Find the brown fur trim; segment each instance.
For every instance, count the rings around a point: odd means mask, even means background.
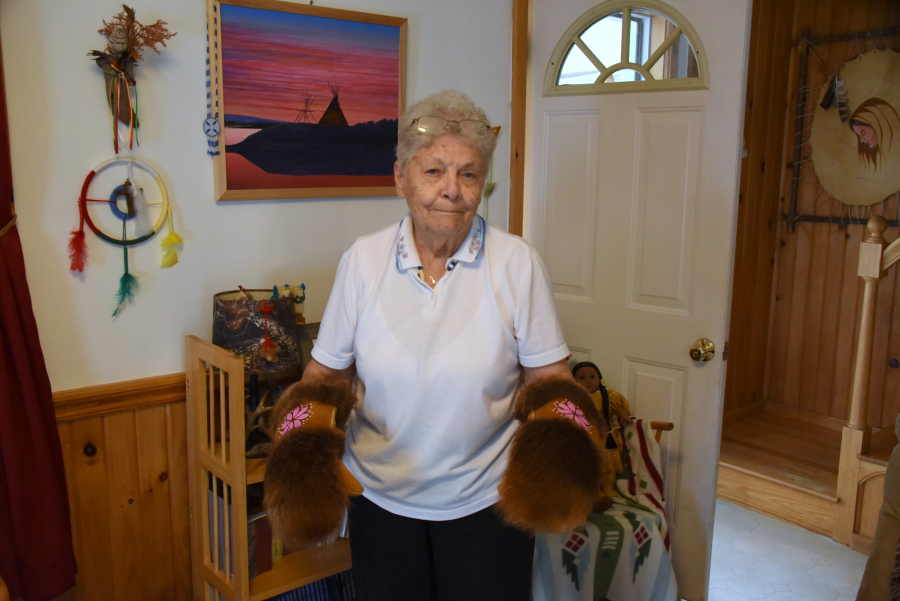
[[[287,548],[297,550],[325,540],[339,528],[348,504],[348,493],[341,480],[340,464],[344,450],[345,438],[342,432],[334,428],[294,428],[281,438],[268,457],[265,476],[265,509],[273,531]]]
[[[507,522],[529,532],[565,532],[583,523],[601,494],[603,467],[601,456],[586,432],[573,422],[562,420],[533,420],[520,425],[513,439],[508,466],[500,486],[501,496],[497,507]]]
[[[336,407],[335,423],[337,428],[343,430],[357,401],[357,397],[345,382],[335,379],[325,379],[311,382],[298,382],[286,389],[281,395],[274,408],[268,421],[269,436],[274,440],[275,429],[280,425],[286,414],[303,403],[312,400]]]
[[[572,402],[580,408],[589,422],[600,430],[601,435],[605,435],[604,421],[589,394],[582,386],[571,380],[558,378],[546,378],[531,383],[520,389],[515,401],[515,415],[521,421],[526,421],[531,412],[538,409],[555,399],[564,398]]]

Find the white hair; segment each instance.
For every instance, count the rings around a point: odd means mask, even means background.
[[[475,120],[484,122],[487,126],[483,135],[459,130],[449,132],[463,138],[477,148],[482,156],[485,168],[490,162],[496,143],[495,137],[490,128],[490,123],[485,112],[481,108],[477,107],[469,96],[461,92],[453,90],[444,90],[427,97],[415,103],[400,117],[398,125],[398,144],[396,152],[401,171],[405,172],[409,162],[421,149],[429,145],[438,137],[445,134],[429,134],[412,127],[412,123],[420,117],[434,116],[453,121]]]

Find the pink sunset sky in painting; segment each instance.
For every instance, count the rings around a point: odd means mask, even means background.
[[[227,114],[293,122],[304,105],[304,92],[315,98],[311,105],[314,119],[319,119],[333,98],[329,82],[340,84],[339,102],[348,124],[397,118],[399,99],[399,60],[400,28],[396,27],[221,4],[221,17],[224,108]]]

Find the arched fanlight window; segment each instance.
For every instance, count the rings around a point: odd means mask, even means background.
[[[674,8],[658,0],[646,0],[640,4],[619,0],[610,0],[593,7],[573,23],[560,40],[552,55],[545,75],[544,95],[551,96],[663,90],[708,89],[708,69],[700,40],[690,23]]]

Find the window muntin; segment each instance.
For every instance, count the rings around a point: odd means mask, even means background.
[[[545,94],[560,95],[628,91],[614,88],[661,87],[668,89],[706,88],[707,79],[705,67],[698,58],[698,52],[691,40],[696,38],[690,25],[673,9],[653,0],[638,6],[614,0],[594,7],[572,25],[556,48],[545,78]]]

